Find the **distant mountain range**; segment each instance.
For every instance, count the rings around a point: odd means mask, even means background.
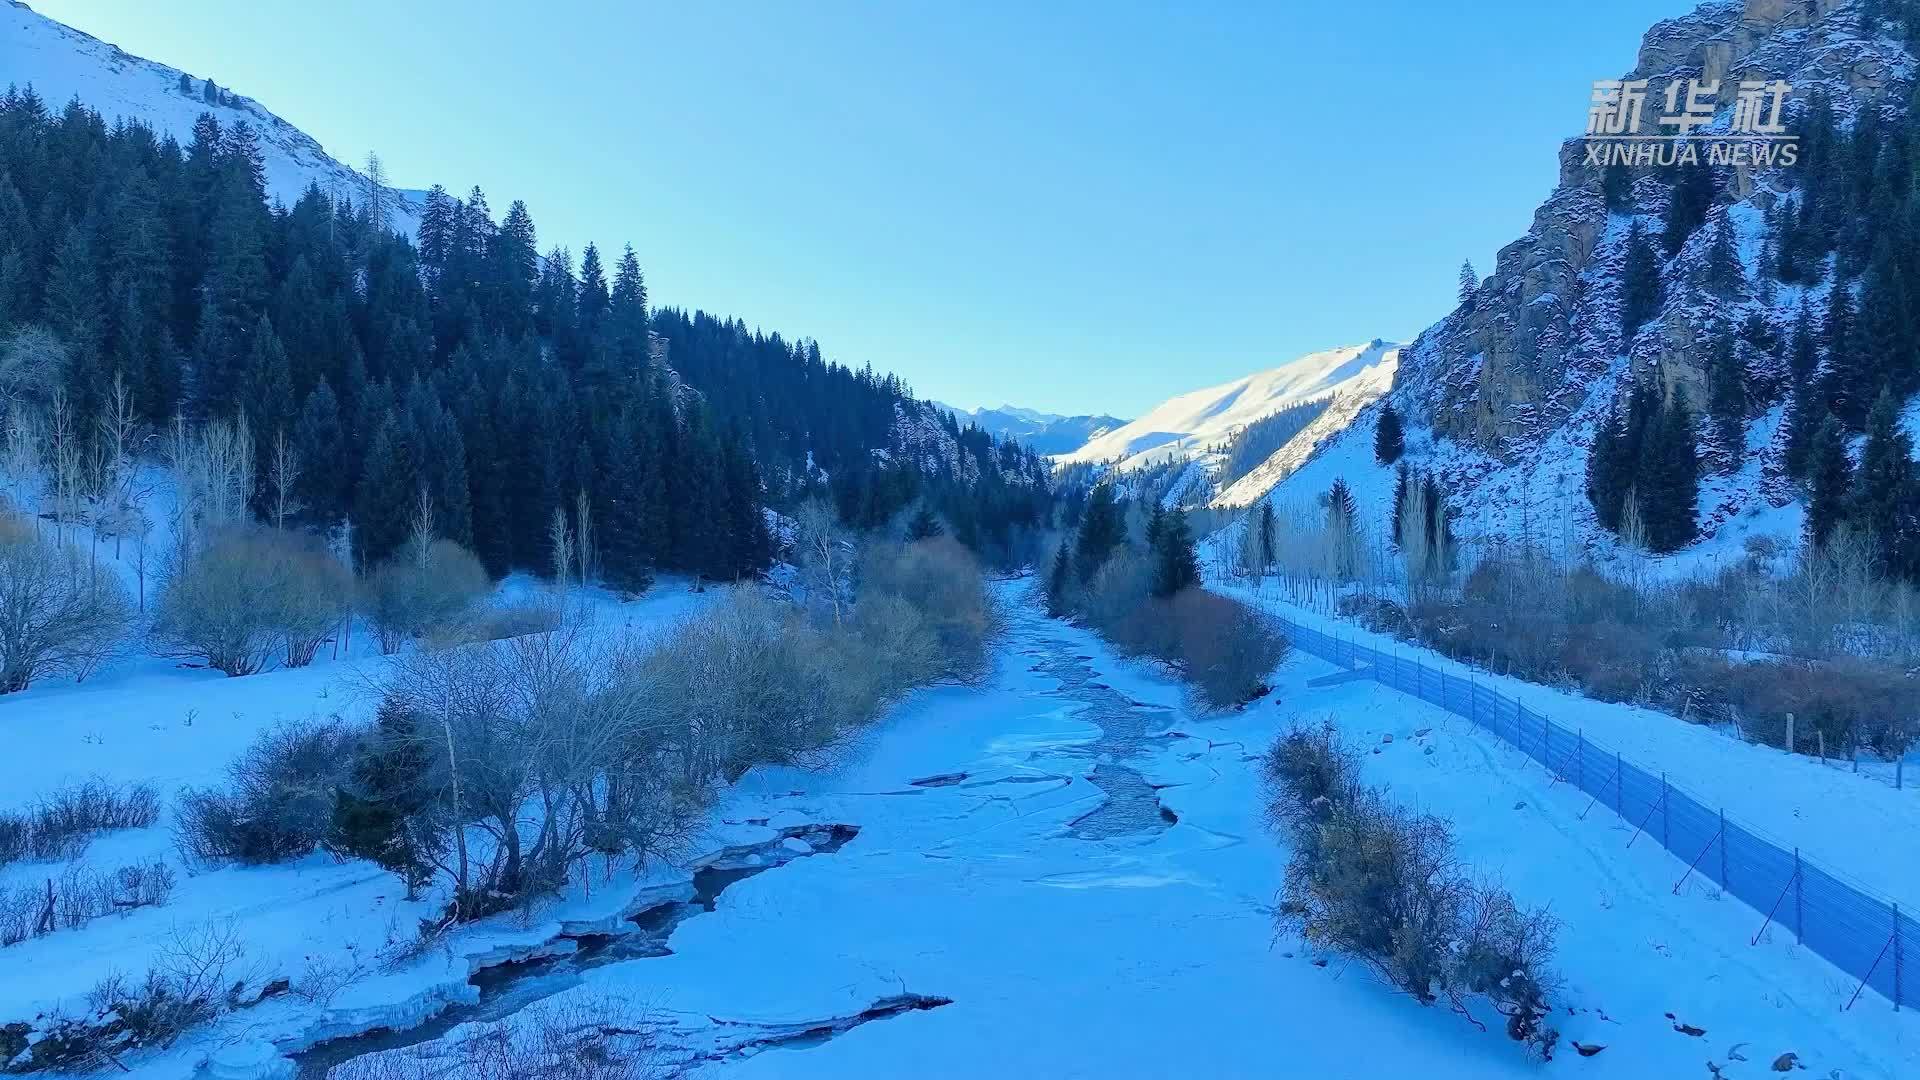
[[[1010,405],[969,410],[935,402],[936,407],[952,415],[962,423],[970,423],[999,438],[1014,438],[1030,446],[1041,455],[1069,455],[1092,440],[1126,424],[1124,419],[1103,415],[1063,416]]]
[[[1074,450],[1055,456],[1057,464],[1091,466],[1100,472],[1134,473],[1149,469],[1168,472],[1167,497],[1171,503],[1205,503],[1231,492],[1235,506],[1255,502],[1391,387],[1401,346],[1376,339],[1368,342],[1316,352],[1230,382],[1172,397],[1140,418],[1097,435]],[[1235,441],[1252,425],[1313,402],[1325,408],[1249,471],[1224,471]]]

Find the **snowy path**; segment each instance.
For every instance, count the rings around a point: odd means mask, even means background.
[[[1430,707],[1365,683],[1308,688],[1329,667],[1299,656],[1281,667],[1276,699],[1221,717],[1197,718],[1180,708],[1178,687],[1112,658],[1089,634],[1042,618],[1009,592],[1012,628],[990,683],[923,693],[878,727],[830,774],[758,770],[733,793],[721,813],[738,826],[847,822],[860,833],[831,857],[800,859],[733,885],[710,913],[681,922],[668,941],[672,954],[592,968],[552,1001],[617,1002],[643,1012],[677,1061],[699,1074],[796,1077],[920,1075],[1461,1077],[1531,1076],[1539,1072],[1498,1029],[1483,1033],[1442,1009],[1423,1009],[1337,958],[1325,967],[1273,929],[1271,909],[1285,855],[1261,822],[1257,756],[1290,716],[1331,713],[1354,740],[1382,747],[1369,771],[1403,800],[1456,818],[1463,854],[1479,872],[1503,878],[1524,902],[1550,904],[1563,920],[1564,1034],[1608,1049],[1589,1059],[1564,1051],[1551,1070],[1598,1077],[1705,1076],[1711,1060],[1729,1077],[1769,1075],[1775,1057],[1793,1051],[1820,1076],[1909,1076],[1920,1064],[1920,1033],[1875,998],[1842,1015],[1840,976],[1777,933],[1751,948],[1745,907],[1670,885],[1683,869],[1663,852],[1631,849],[1612,824],[1577,817],[1585,802]],[[1104,797],[1089,777],[1126,776],[1136,768],[1170,816],[1124,814],[1138,829],[1091,828]],[[1114,744],[1114,703],[1140,712],[1129,761],[1101,761]],[[906,994],[941,1000],[864,1022]],[[433,1057],[445,1040],[396,1052]],[[1681,1034],[1666,1012],[1707,1034]]]

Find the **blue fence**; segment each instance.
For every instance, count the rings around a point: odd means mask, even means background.
[[[1793,933],[1803,945],[1900,1007],[1910,992],[1920,1001],[1920,980],[1907,974],[1905,952],[1920,951],[1920,924],[1897,903],[1862,892],[1800,856],[1750,832],[1671,783],[1665,775],[1648,772],[1513,700],[1473,681],[1316,631],[1269,612],[1288,632],[1295,647],[1441,707],[1504,739],[1543,765],[1559,781],[1570,783],[1635,827],[1632,843],[1657,841],[1690,866],[1685,877],[1704,876],[1759,913],[1751,945],[1772,925]]]

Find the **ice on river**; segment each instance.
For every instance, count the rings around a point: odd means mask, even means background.
[[[1606,1078],[1705,1076],[1710,1061],[1730,1077],[1764,1075],[1778,1055],[1792,1052],[1819,1077],[1920,1075],[1920,1038],[1909,1018],[1870,996],[1850,1013],[1839,1009],[1853,985],[1778,931],[1752,947],[1753,912],[1701,889],[1669,890],[1685,868],[1650,844],[1629,849],[1618,821],[1579,817],[1585,798],[1433,708],[1362,681],[1310,689],[1330,668],[1301,655],[1281,667],[1275,697],[1238,712],[1200,718],[1180,708],[1177,685],[1113,657],[1089,635],[1010,603],[1013,624],[990,683],[921,693],[876,727],[829,773],[756,770],[725,801],[724,819],[856,823],[860,833],[831,857],[802,858],[732,885],[712,910],[675,926],[666,955],[595,967],[553,1001],[618,1002],[657,1023],[674,1059],[701,1074],[742,1076],[1379,1077],[1474,1080],[1539,1073],[1488,1014],[1487,1031],[1389,990],[1360,965],[1317,956],[1274,928],[1272,908],[1287,853],[1262,823],[1258,756],[1289,718],[1331,714],[1356,743],[1382,747],[1366,767],[1401,800],[1452,817],[1470,865],[1561,917],[1562,1033],[1603,1051],[1585,1058],[1564,1047],[1553,1069]],[[1167,814],[1094,836],[1074,826],[1103,805],[1095,768],[1132,771]],[[1125,755],[1113,752],[1106,694],[1147,714]],[[914,994],[951,1003],[890,1008],[882,1021],[866,1012]],[[397,1053],[436,1054],[435,1043]]]

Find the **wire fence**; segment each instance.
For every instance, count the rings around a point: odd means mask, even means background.
[[[1597,805],[1606,806],[1635,828],[1627,847],[1645,841],[1657,842],[1689,865],[1673,892],[1695,875],[1707,878],[1762,916],[1749,944],[1755,944],[1775,925],[1792,931],[1800,943],[1861,983],[1844,1007],[1851,1008],[1868,987],[1899,1007],[1920,1002],[1920,978],[1908,972],[1906,952],[1920,952],[1920,923],[1893,901],[1863,892],[1799,854],[1760,837],[1670,782],[1665,773],[1649,772],[1512,699],[1474,681],[1305,627],[1269,609],[1267,613],[1286,628],[1295,647],[1392,688],[1432,703],[1505,740],[1544,766],[1558,783],[1568,783],[1592,797],[1582,818]]]

